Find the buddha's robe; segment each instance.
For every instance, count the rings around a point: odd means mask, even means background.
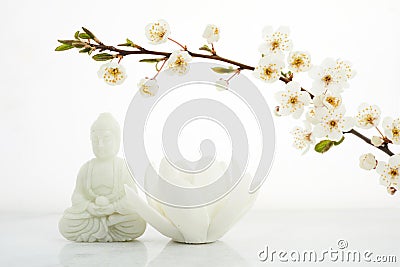
[[[78,175],[75,190],[72,196],[72,207],[66,210],[59,223],[59,229],[62,235],[68,240],[82,242],[99,242],[130,241],[142,235],[146,227],[146,222],[139,216],[128,202],[125,195],[124,184],[137,191],[137,190],[124,161],[120,158],[114,158],[113,167],[112,188],[109,188],[108,193],[100,193],[93,189],[92,184],[92,174],[96,159],[93,159],[82,166]]]

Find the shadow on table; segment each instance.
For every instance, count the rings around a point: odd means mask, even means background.
[[[117,243],[73,243],[65,245],[61,250],[59,254],[59,261],[62,266],[75,267],[85,266],[84,267],[94,266],[98,267],[105,266],[146,266],[147,260],[147,250],[145,246],[142,242],[136,240],[131,242]]]
[[[222,241],[218,241],[208,244],[196,244],[192,245],[179,243],[170,240],[163,249],[148,265],[149,266],[189,266],[228,266],[232,267],[237,266],[250,266],[242,257],[226,244]]]

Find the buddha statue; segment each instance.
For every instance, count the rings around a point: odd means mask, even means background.
[[[144,232],[146,227],[146,223],[135,211],[132,205],[126,199],[124,185],[137,192],[137,190],[133,180],[127,168],[124,160],[116,156],[119,150],[120,142],[120,128],[118,122],[108,113],[102,113],[94,123],[91,128],[91,139],[93,151],[96,157],[83,165],[79,171],[74,192],[72,196],[72,206],[66,210],[59,223],[59,231],[68,240],[80,242],[108,242],[129,241],[141,236]]]

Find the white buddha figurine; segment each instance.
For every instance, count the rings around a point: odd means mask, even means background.
[[[136,187],[123,159],[116,157],[120,146],[120,128],[118,122],[108,113],[102,113],[94,123],[91,128],[91,138],[93,151],[96,157],[83,165],[80,170],[77,178],[76,185],[72,198],[72,207],[66,210],[59,223],[59,231],[67,240],[82,242],[100,242],[129,241],[141,236],[144,232],[146,227],[146,223],[135,211],[133,207],[127,200],[125,194],[124,185],[137,192]]]

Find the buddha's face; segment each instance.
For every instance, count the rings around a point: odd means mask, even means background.
[[[106,159],[115,157],[118,151],[118,146],[117,141],[112,131],[107,129],[103,130],[99,129],[97,130],[92,131],[91,136],[92,145],[93,151],[96,157],[100,159]]]

